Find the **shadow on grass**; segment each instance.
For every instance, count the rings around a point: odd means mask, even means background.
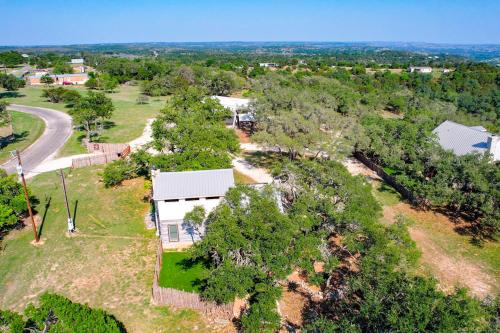
[[[20,93],[16,91],[6,91],[4,92],[0,92],[0,99],[3,98],[15,98],[24,97],[25,95]]]
[[[244,154],[245,160],[254,165],[258,167],[263,168],[272,169],[274,165],[278,162],[282,161],[287,158],[282,154],[275,152],[267,152],[255,151],[257,152],[246,153]]]
[[[72,215],[74,227],[76,229],[77,212],[78,206],[78,200],[76,200],[75,203],[73,213],[73,217]]]
[[[39,228],[38,232],[38,236],[41,237],[48,210],[49,210],[51,203],[51,196],[45,196],[45,200],[44,211],[41,222]]]
[[[10,136],[9,137],[0,139],[0,149],[2,149],[7,146],[11,144],[19,142],[24,140],[28,137],[29,133],[28,131],[24,131],[20,133],[15,133]]]

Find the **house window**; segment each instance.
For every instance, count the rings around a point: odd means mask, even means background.
[[[184,200],[189,201],[197,201],[201,199],[197,198],[187,198]]]
[[[210,200],[214,200],[222,198],[218,196],[213,196],[215,197],[208,197],[205,199]]]
[[[178,242],[179,240],[179,236],[178,225],[176,224],[171,224],[167,226],[168,230],[168,235],[170,243],[171,242]]]
[[[176,199],[167,199],[169,200],[164,200],[164,202],[177,202],[180,200]]]

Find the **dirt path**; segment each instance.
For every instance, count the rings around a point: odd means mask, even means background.
[[[481,298],[493,294],[498,290],[496,278],[488,272],[481,264],[463,256],[458,251],[452,255],[446,249],[446,238],[442,235],[448,235],[456,238],[455,223],[442,214],[431,211],[421,211],[406,203],[400,202],[395,205],[383,205],[383,220],[388,223],[394,223],[398,215],[404,215],[414,221],[423,221],[409,227],[409,232],[422,254],[421,263],[431,271],[432,275],[438,279],[440,288],[444,291],[451,292],[457,286],[468,288],[473,295]],[[373,171],[358,161],[350,158],[343,163],[352,175],[364,175],[373,182],[381,179]],[[437,229],[440,233],[439,237],[430,234],[424,227],[424,223]],[[442,240],[435,240],[440,237]]]

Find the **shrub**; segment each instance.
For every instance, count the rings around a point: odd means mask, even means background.
[[[106,333],[115,333],[125,332],[123,325],[113,316],[100,309],[93,309],[86,305],[75,303],[64,297],[56,294],[46,293],[41,296],[37,307],[30,303],[25,310],[26,322],[22,316],[13,312],[0,310],[0,331],[6,331],[14,333],[33,332],[83,332]]]
[[[132,166],[127,161],[123,160],[117,160],[107,165],[104,170],[102,178],[105,187],[109,187],[114,186],[121,184],[123,180],[130,179],[134,174]]]

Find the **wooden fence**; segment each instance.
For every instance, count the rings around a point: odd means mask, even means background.
[[[395,177],[388,174],[383,168],[379,166],[361,152],[357,151],[353,153],[354,157],[371,169],[376,172],[378,176],[379,176],[386,182],[395,189],[406,199],[413,203],[419,204],[418,203],[422,202],[422,199],[417,197],[408,189],[396,181]]]
[[[200,312],[207,318],[216,321],[231,321],[234,317],[234,303],[224,304],[220,305],[214,302],[203,301],[198,294],[178,290],[159,286],[159,277],[162,261],[163,248],[160,240],[158,245],[156,262],[155,266],[152,293],[153,302],[157,305],[167,305],[176,308],[189,308]]]
[[[110,143],[100,143],[88,142],[88,140],[84,139],[83,138],[82,143],[85,146],[89,153],[100,152],[106,154],[116,153],[120,153],[126,149],[130,145],[120,143],[116,144]]]
[[[116,151],[112,152],[103,152],[102,154],[98,154],[77,158],[72,159],[72,168],[78,168],[96,165],[106,164],[113,161],[127,157],[131,151],[131,147],[128,145],[124,145],[120,144],[121,150]],[[99,151],[98,149],[93,152]]]

